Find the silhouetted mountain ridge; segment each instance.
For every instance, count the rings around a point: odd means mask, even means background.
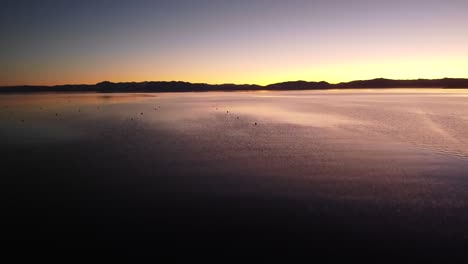
[[[385,88],[468,88],[468,79],[458,78],[430,79],[400,80],[379,78],[370,80],[360,80],[335,84],[331,84],[324,81],[319,82],[293,81],[277,83],[264,86],[251,84],[217,84],[195,83],[176,81],[123,82],[117,83],[106,81],[101,82],[94,85],[68,85],[46,86],[16,86],[0,87],[0,93],[17,92],[186,92],[209,91],[243,91],[266,90],[311,90],[332,89]]]
[[[295,81],[294,81],[289,81],[291,82],[285,82],[268,85],[264,87],[268,90],[302,90],[321,89],[328,89],[333,88],[333,85],[327,82],[322,81],[320,82]]]
[[[379,79],[353,81],[349,82],[341,83],[335,85],[336,88],[468,88],[468,79],[455,78],[433,79],[427,79],[405,80],[395,80],[391,79],[377,78]]]

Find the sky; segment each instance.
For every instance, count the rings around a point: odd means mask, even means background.
[[[184,81],[209,83],[266,84],[296,80],[337,82],[385,77],[399,79],[425,78],[468,77],[468,0],[235,0],[152,0],[60,0],[0,0],[0,85],[35,85],[92,84],[106,80],[114,82],[138,81]]]

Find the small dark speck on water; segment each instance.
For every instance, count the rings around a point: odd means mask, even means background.
[[[257,124],[255,121],[254,125],[256,126]]]
[[[140,115],[143,115],[143,112],[141,112]]]

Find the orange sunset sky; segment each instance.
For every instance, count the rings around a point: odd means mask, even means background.
[[[468,77],[468,1],[446,0],[367,1],[363,0],[271,1],[180,1],[8,1],[0,12],[0,29],[2,37],[0,44],[0,86],[21,85],[91,84],[106,80],[115,82],[134,81],[181,81],[215,83],[243,83],[268,84],[277,82],[297,80],[337,82],[381,77],[400,79],[458,77]]]

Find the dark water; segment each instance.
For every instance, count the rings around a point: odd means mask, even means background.
[[[418,259],[445,260],[449,257],[465,257],[468,238],[468,90],[379,90],[291,92],[144,94],[71,94],[4,95],[0,97],[1,171],[5,252],[12,252],[18,258],[35,256],[47,258],[61,256],[64,261],[93,257],[109,260],[114,257],[121,260],[156,259],[163,256],[186,257],[190,254],[236,256],[249,254],[325,256],[329,258],[379,256],[380,261],[395,257],[414,257]]]

